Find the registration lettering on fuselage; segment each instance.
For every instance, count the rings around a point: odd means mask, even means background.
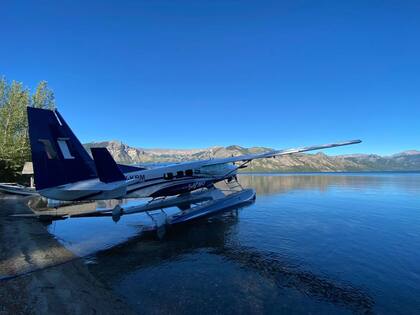
[[[128,175],[126,176],[126,180],[129,180],[136,179],[141,182],[144,182],[145,180],[145,175],[139,174],[135,174],[137,175]]]
[[[193,190],[203,187],[205,184],[205,182],[203,181],[199,182],[196,182],[189,184],[187,189],[189,190]]]

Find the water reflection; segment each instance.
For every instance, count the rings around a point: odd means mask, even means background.
[[[123,199],[119,200],[115,199],[106,200],[71,202],[66,202],[42,198],[43,197],[34,197],[29,202],[29,204],[32,209],[37,215],[46,217],[50,216],[55,217],[65,216],[69,215],[77,217],[79,215],[86,215],[92,214],[92,216],[97,215],[98,212],[106,210],[111,210],[118,205],[125,207],[137,206],[145,204],[150,199]]]
[[[132,284],[140,282],[144,271],[153,273],[152,269],[181,260],[185,257],[192,255],[198,264],[206,264],[209,255],[217,255],[227,261],[231,261],[241,269],[245,269],[252,273],[256,273],[280,288],[287,288],[299,291],[302,295],[337,305],[358,313],[371,314],[374,302],[369,293],[345,283],[306,271],[297,263],[292,261],[286,256],[273,252],[264,252],[252,247],[247,247],[236,244],[233,237],[239,217],[233,212],[222,215],[170,230],[163,241],[149,240],[134,238],[127,242],[111,249],[96,254],[97,265],[89,266],[108,280],[113,282],[130,274],[129,278],[125,277],[126,284],[129,288]],[[185,271],[178,267],[177,272],[181,274]],[[169,285],[171,279],[167,279],[168,283],[159,285]],[[224,268],[222,263],[219,268]]]
[[[272,174],[268,175],[260,174],[245,174],[239,175],[239,180],[244,188],[254,188],[258,195],[266,195],[284,193],[296,190],[317,190],[323,192],[333,188],[369,189],[370,190],[393,190],[397,189],[412,194],[420,194],[420,173],[394,174],[396,173],[374,173],[324,174],[314,173],[312,174]],[[118,205],[125,207],[137,206],[146,203],[148,199],[103,200],[92,202],[64,203],[62,202],[47,201],[42,198],[37,197],[32,200],[31,205],[36,210],[38,214],[57,216],[85,214],[108,209],[112,209]],[[217,186],[223,188],[223,183]]]
[[[115,225],[109,218],[68,220],[58,222],[54,233],[63,239],[71,240],[73,246],[89,233],[86,239],[98,241],[94,248],[101,251],[91,257],[89,268],[130,302],[139,313],[156,313],[157,304],[161,313],[272,312],[315,313],[374,313],[413,314],[420,307],[418,299],[420,288],[418,282],[420,271],[418,266],[420,237],[420,174],[306,174],[302,175],[240,175],[242,186],[254,187],[260,196],[271,195],[266,198],[258,198],[254,205],[239,211],[239,216],[233,211],[217,217],[209,218],[169,230],[162,240],[142,235],[138,228],[140,216],[128,216]],[[98,206],[112,207],[113,201]],[[105,250],[101,240],[107,243]]]
[[[396,189],[411,193],[420,194],[420,189],[419,185],[420,179],[420,173],[355,173],[336,174],[328,173],[323,174],[317,173],[307,174],[272,174],[268,175],[256,174],[247,174],[239,175],[239,180],[244,187],[251,187],[257,190],[257,194],[262,195],[284,193],[295,190],[313,190],[326,191],[331,188],[338,187],[346,187],[354,189],[365,188],[378,190],[387,189]]]

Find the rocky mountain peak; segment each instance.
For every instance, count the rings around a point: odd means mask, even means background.
[[[381,156],[373,154],[358,154],[334,156],[330,156],[321,151],[314,154],[300,154],[281,156],[271,159],[254,160],[249,167],[244,171],[268,172],[288,172],[303,171],[307,172],[360,171],[420,171],[420,151],[414,150],[408,150],[392,156]],[[122,163],[129,164],[157,162],[178,162],[214,158],[219,158],[247,154],[262,153],[273,149],[259,147],[247,148],[237,145],[232,145],[225,147],[220,146],[202,149],[144,149],[131,147],[118,140],[95,142],[85,144],[85,148],[98,147],[106,147],[117,162]]]

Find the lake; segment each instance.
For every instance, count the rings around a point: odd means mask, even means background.
[[[310,174],[240,175],[242,185],[257,189],[257,200],[250,206],[167,231],[162,237],[141,235],[140,223],[143,219],[142,215],[125,216],[116,224],[109,218],[86,218],[53,222],[49,229],[64,245],[84,256],[91,272],[113,289],[139,313],[164,314],[215,314],[219,313],[268,314],[420,314],[420,173],[378,173],[358,174],[347,173],[343,174]]]

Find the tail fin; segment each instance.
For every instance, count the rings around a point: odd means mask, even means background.
[[[50,110],[28,107],[27,110],[28,116],[29,134],[35,178],[35,184],[38,191],[43,189],[88,179],[97,178],[94,162],[69,127],[57,110]]]
[[[107,183],[125,180],[125,177],[117,164],[109,152],[106,148],[102,148],[91,148],[92,154],[96,168],[100,181]]]

